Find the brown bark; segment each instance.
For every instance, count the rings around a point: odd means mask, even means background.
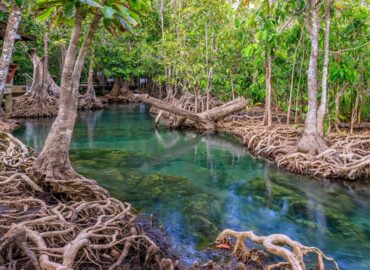
[[[60,103],[58,115],[53,124],[46,140],[42,151],[36,160],[33,166],[33,170],[37,173],[47,178],[56,179],[63,179],[67,176],[71,177],[75,177],[75,173],[70,163],[69,158],[68,151],[73,131],[76,115],[76,93],[74,93],[73,80],[73,70],[75,65],[78,40],[80,36],[81,28],[83,19],[80,8],[77,8],[76,11],[68,49],[66,54],[61,81]]]
[[[325,143],[322,139],[318,134],[317,129],[317,90],[318,86],[317,73],[318,42],[319,23],[318,16],[318,11],[317,0],[310,0],[311,14],[312,25],[310,34],[311,46],[309,65],[307,73],[308,74],[307,79],[308,105],[308,111],[306,115],[304,130],[303,134],[299,141],[297,145],[300,152],[307,153],[314,155],[321,152],[325,147]]]
[[[87,53],[88,49],[101,17],[100,14],[95,15],[90,24],[87,33],[76,59],[77,45],[81,30],[82,22],[82,16],[81,12],[78,8],[76,11],[70,42],[63,69],[63,73],[61,86],[60,103],[58,115],[52,126],[42,151],[37,159],[33,168],[38,172],[44,175],[48,178],[64,179],[66,177],[74,177],[76,174],[70,163],[68,152],[73,132],[75,121],[77,114],[77,107],[78,101],[77,96],[80,78],[83,66]]]
[[[6,31],[4,39],[0,62],[0,116],[3,112],[1,105],[2,99],[5,89],[6,81],[8,73],[10,61],[11,61],[13,51],[17,33],[18,28],[21,18],[21,7],[17,6],[17,5],[13,0],[12,3],[11,10],[8,18]]]
[[[29,93],[25,94],[34,98],[39,105],[43,106],[51,94],[55,96],[59,95],[59,87],[52,78],[47,68],[47,60],[45,63],[45,54],[43,58],[38,57],[35,51],[32,51],[30,55],[31,60],[33,64],[33,82]]]
[[[171,113],[176,115],[190,120],[194,122],[199,126],[204,129],[209,130],[214,130],[216,127],[216,121],[221,119],[230,114],[241,110],[245,108],[248,103],[248,101],[241,98],[236,99],[232,101],[206,111],[201,113],[195,113],[177,106],[149,96],[150,95],[134,95],[134,98],[139,101],[152,105],[157,108]]]
[[[106,97],[111,98],[116,98],[120,96],[127,96],[131,94],[129,89],[130,81],[121,79],[122,78],[116,78],[112,89],[106,96]]]
[[[272,91],[271,83],[272,69],[272,56],[268,56],[266,60],[265,67],[265,80],[266,88],[265,107],[265,112],[263,124],[271,128],[272,122],[271,101]]]
[[[325,38],[324,45],[324,62],[322,74],[322,89],[321,102],[317,112],[317,131],[320,136],[323,136],[324,131],[323,124],[327,109],[327,78],[328,74],[329,56],[329,42],[330,36],[329,38],[330,30],[330,11],[332,3],[332,1],[328,0],[325,12],[325,25],[324,36],[325,34],[324,40]]]

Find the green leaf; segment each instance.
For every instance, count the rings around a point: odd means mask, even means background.
[[[5,21],[6,17],[6,13],[2,11],[0,11],[0,21]]]
[[[18,7],[20,7],[24,4],[24,0],[15,0],[15,4],[16,3]]]
[[[80,3],[89,5],[89,6],[93,7],[102,8],[102,6],[98,3],[92,0],[79,0]]]
[[[53,11],[55,9],[52,7],[50,7],[44,10],[36,16],[36,19],[39,21],[43,21],[47,19]]]
[[[112,7],[108,6],[104,6],[102,9],[102,10],[104,17],[104,18],[108,19],[112,19],[113,17],[114,11]]]
[[[67,2],[64,6],[64,12],[66,17],[68,18],[72,18],[74,16],[75,12],[75,7],[73,2]]]
[[[119,18],[119,20],[121,24],[125,30],[131,31],[131,27],[129,25],[123,18]]]

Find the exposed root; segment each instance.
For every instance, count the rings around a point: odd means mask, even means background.
[[[27,173],[27,169],[33,165],[34,159],[31,155],[31,150],[10,134],[0,132],[0,157],[1,161],[0,178],[0,264],[7,269],[85,269],[121,269],[121,265],[130,265],[129,270],[135,265],[139,265],[144,269],[173,269],[172,260],[164,260],[161,252],[156,244],[144,234],[140,232],[136,224],[136,217],[130,204],[121,202],[108,196],[107,192],[89,198],[85,196],[83,200],[77,200],[67,192],[62,193],[53,191],[53,186],[41,181],[36,181]],[[71,179],[74,188],[81,193],[84,189],[95,190],[101,190],[95,183]],[[98,187],[92,189],[92,184]]]
[[[56,116],[58,112],[58,108],[59,106],[57,97],[48,96],[47,99],[48,100],[40,101],[28,94],[26,94],[21,96],[13,98],[13,111],[10,117],[19,118],[33,118],[52,117]]]
[[[232,252],[234,256],[243,261],[249,259],[251,254],[250,251],[245,243],[246,239],[255,244],[260,244],[267,253],[284,259],[284,261],[268,265],[265,269],[268,270],[284,267],[284,268],[288,267],[292,270],[303,270],[308,269],[304,260],[304,256],[311,254],[315,255],[316,259],[316,265],[314,269],[325,270],[325,261],[332,263],[336,270],[339,270],[339,266],[334,259],[327,256],[318,248],[305,246],[298,242],[291,239],[287,236],[283,234],[273,234],[266,236],[257,236],[251,231],[238,232],[228,229],[222,232],[217,238],[216,242],[219,244],[224,243],[229,243],[231,238],[235,238],[235,243]]]
[[[302,153],[297,151],[297,143],[301,135],[302,130],[293,128],[288,126],[275,124],[270,129],[262,125],[259,120],[252,119],[244,121],[233,121],[220,123],[218,126],[219,129],[233,134],[241,138],[243,142],[252,153],[260,157],[266,158],[274,162],[280,168],[300,174],[307,174],[327,178],[356,179],[366,179],[370,177],[370,133],[366,132],[359,135],[329,135],[327,138],[327,145],[326,149],[318,154]]]
[[[6,119],[2,118],[1,120],[0,118],[0,131],[5,131],[9,132],[15,129],[19,126],[19,123],[17,121],[10,119]]]
[[[106,105],[102,100],[94,96],[89,95],[85,95],[78,98],[78,110],[97,110],[102,109],[107,106]]]

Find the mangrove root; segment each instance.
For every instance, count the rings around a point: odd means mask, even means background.
[[[8,269],[97,269],[122,269],[123,264],[128,269],[132,269],[138,265],[143,269],[173,269],[171,260],[164,258],[158,246],[140,230],[136,223],[136,217],[130,204],[121,202],[109,196],[106,191],[95,196],[78,198],[69,194],[66,188],[63,193],[53,190],[53,185],[39,179],[35,180],[27,171],[34,163],[31,150],[11,135],[0,131],[0,157],[1,161],[0,174],[0,265]],[[92,192],[101,190],[94,182],[90,182],[71,179],[74,188],[79,190],[88,189]]]
[[[369,132],[364,132],[360,134],[347,135],[329,134],[326,139],[327,147],[323,152],[317,154],[303,153],[297,151],[297,142],[301,136],[302,130],[284,125],[274,124],[270,129],[262,125],[259,119],[239,120],[235,120],[229,119],[233,121],[219,123],[218,128],[222,131],[227,131],[241,138],[243,142],[250,151],[257,156],[273,161],[278,167],[295,173],[312,175],[323,178],[357,179],[370,178],[370,136]]]
[[[306,265],[304,261],[304,257],[310,254],[314,254],[316,258],[316,265],[314,269],[325,270],[325,266],[324,261],[327,261],[333,264],[336,270],[339,270],[339,266],[334,259],[327,256],[318,248],[305,246],[298,242],[291,239],[286,235],[282,234],[273,234],[266,236],[257,236],[251,231],[237,232],[226,228],[217,238],[216,243],[221,244],[230,242],[230,238],[234,238],[235,242],[232,253],[236,257],[241,260],[245,260],[250,257],[250,251],[245,243],[246,239],[255,244],[262,245],[264,251],[270,254],[284,259],[284,261],[268,265],[265,269],[270,270],[283,267],[287,267],[292,270],[303,270],[307,269]]]

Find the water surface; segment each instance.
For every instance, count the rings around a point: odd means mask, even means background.
[[[370,270],[370,189],[363,187],[344,186],[326,181],[318,181],[281,172],[260,160],[252,158],[236,140],[227,135],[201,136],[191,132],[179,131],[157,130],[144,105],[123,105],[111,107],[102,111],[88,111],[79,113],[70,152],[72,161],[76,169],[85,176],[95,179],[116,197],[122,200],[131,202],[136,209],[157,219],[173,245],[189,262],[202,256],[201,250],[211,245],[219,232],[226,227],[238,230],[253,230],[258,234],[283,233],[305,244],[319,247],[329,255],[336,258],[343,270]],[[27,120],[22,127],[14,132],[22,141],[35,149],[36,153],[40,152],[52,120]]]

